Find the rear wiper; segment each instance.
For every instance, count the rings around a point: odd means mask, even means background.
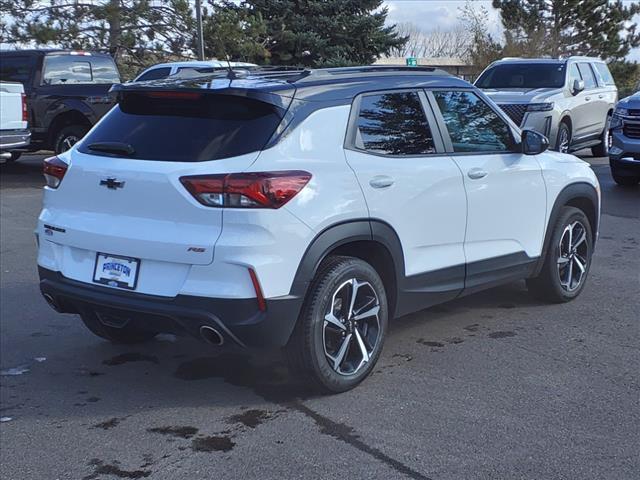
[[[87,148],[91,150],[98,151],[120,155],[125,155],[129,156],[134,154],[135,152],[134,148],[130,144],[119,142],[98,142],[96,143],[89,144]]]

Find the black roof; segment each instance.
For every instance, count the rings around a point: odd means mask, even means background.
[[[338,101],[342,99],[349,100],[360,93],[377,90],[409,88],[473,88],[471,84],[438,69],[426,67],[384,66],[364,66],[320,69],[283,69],[258,67],[254,69],[238,69],[209,72],[196,77],[184,78],[177,76],[145,82],[132,82],[112,86],[113,92],[165,90],[215,91],[222,94],[232,94],[255,97],[277,96],[291,97],[308,101]]]

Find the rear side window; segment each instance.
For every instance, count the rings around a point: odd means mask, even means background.
[[[93,57],[89,57],[92,73],[92,83],[97,83],[101,84],[108,83],[119,83],[120,81],[118,70],[112,58],[103,56],[97,56]]]
[[[0,80],[8,82],[17,82],[25,84],[29,82],[35,67],[35,57],[28,56],[0,55]]]
[[[244,97],[188,92],[149,92],[145,93],[126,93],[119,103],[106,115],[97,128],[84,138],[78,150],[95,155],[110,155],[88,148],[95,143],[113,142],[130,146],[134,152],[128,158],[146,160],[193,162],[227,158],[261,150],[275,131],[283,114],[282,110],[270,104]]]
[[[611,86],[615,86],[615,82],[606,64],[604,63],[594,63],[595,69],[596,69],[605,85]]]
[[[149,71],[144,74],[139,78],[135,81],[147,81],[165,78],[169,76],[171,69],[170,67],[163,67],[161,68],[157,68]]]
[[[361,98],[358,117],[355,143],[357,148],[381,154],[398,155],[409,155],[430,154],[436,152],[432,135],[417,92],[403,92],[374,95],[366,95]]]
[[[513,140],[511,130],[507,123],[473,92],[459,91],[433,91],[442,114],[453,145],[454,152],[508,152],[513,150]]]
[[[597,83],[595,77],[591,68],[588,63],[578,63],[578,67],[584,81],[585,85],[585,89],[590,89],[597,88]]]
[[[43,84],[48,85],[85,84],[100,84],[119,83],[118,73],[112,59],[105,57],[98,57],[67,55],[50,55],[45,58],[43,77]]]

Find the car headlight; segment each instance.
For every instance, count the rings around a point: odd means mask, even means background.
[[[629,115],[629,111],[627,108],[617,107],[614,111],[614,115],[617,116],[621,117],[625,117]]]
[[[543,103],[532,103],[528,105],[527,106],[527,111],[530,112],[541,112],[553,110],[554,106],[554,102],[547,102]]]

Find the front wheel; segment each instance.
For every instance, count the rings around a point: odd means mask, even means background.
[[[313,386],[325,392],[337,393],[352,389],[370,374],[380,356],[387,329],[388,319],[388,305],[383,282],[374,268],[362,260],[352,257],[332,256],[323,262],[311,285],[295,331],[284,350],[291,370]]]
[[[556,151],[563,153],[568,153],[570,149],[571,137],[571,132],[569,127],[566,122],[561,122],[558,129],[556,145]]]
[[[567,302],[577,297],[584,287],[591,264],[591,260],[593,249],[593,240],[591,226],[588,218],[583,211],[573,207],[563,207],[558,219],[553,227],[553,231],[542,269],[537,277],[527,280],[527,287],[533,295],[545,301],[556,303]]]
[[[618,185],[628,187],[638,185],[640,182],[640,176],[623,176],[619,175],[612,169],[612,176],[614,180]]]

